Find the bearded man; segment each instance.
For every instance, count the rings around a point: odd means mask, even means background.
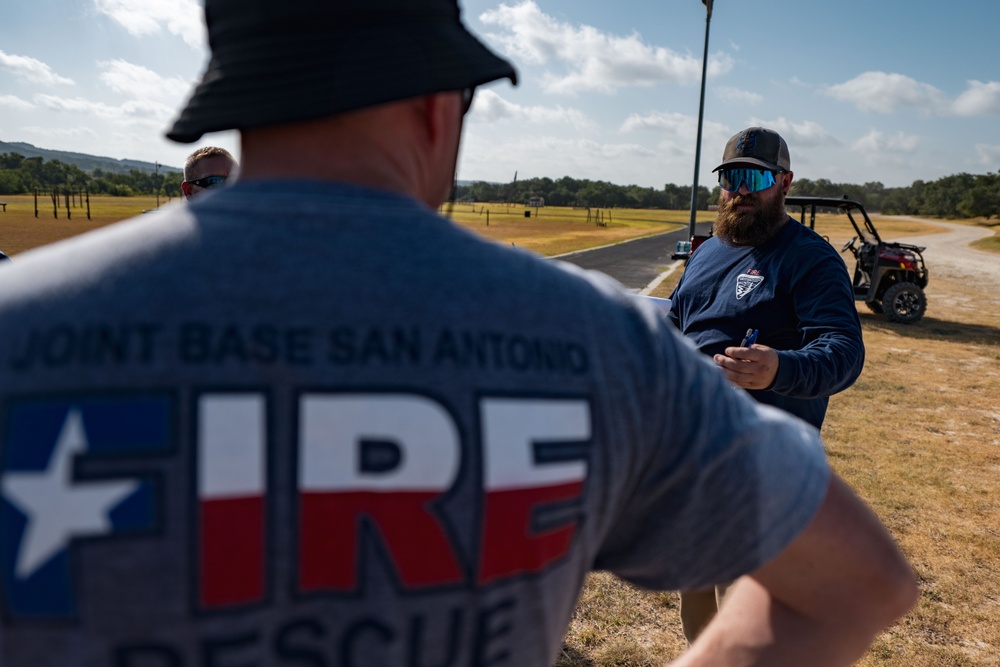
[[[733,385],[747,390],[755,400],[786,410],[819,429],[822,425],[830,396],[851,386],[863,371],[864,345],[851,282],[841,257],[825,239],[788,216],[783,205],[793,179],[787,143],[775,131],[754,126],[730,138],[717,171],[721,190],[714,236],[702,244],[691,257],[681,280],[671,297],[670,320],[705,354],[710,356]],[[714,615],[726,587],[681,593],[681,614],[686,636],[691,642]],[[754,330],[757,342],[747,342]]]

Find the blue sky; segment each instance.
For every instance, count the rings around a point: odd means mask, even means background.
[[[729,136],[750,124],[776,128],[788,141],[795,177],[855,183],[879,181],[891,188],[962,172],[980,174],[1000,170],[1000,3],[993,0],[915,3],[910,0],[756,0],[716,0],[711,23],[700,184],[714,186],[712,171]],[[522,82],[516,88],[503,81],[479,90],[466,126],[458,178],[501,181],[539,176],[584,178],[654,187],[692,183],[706,11],[700,0],[463,0],[465,24],[517,66]],[[24,141],[40,147],[178,165],[195,146],[172,144],[162,134],[198,79],[208,58],[198,0],[34,0],[5,3],[0,16],[0,141]],[[239,153],[237,137],[230,132],[209,135],[196,145],[217,144]]]

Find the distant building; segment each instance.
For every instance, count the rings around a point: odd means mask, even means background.
[[[545,207],[545,202],[544,197],[538,196],[533,196],[528,198],[527,205],[529,207],[538,208]]]

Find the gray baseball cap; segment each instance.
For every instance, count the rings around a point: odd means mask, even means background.
[[[726,146],[723,157],[723,162],[712,171],[714,172],[730,166],[743,165],[755,165],[773,171],[790,171],[790,157],[786,143],[778,133],[772,130],[761,127],[753,127],[744,130],[730,138]]]

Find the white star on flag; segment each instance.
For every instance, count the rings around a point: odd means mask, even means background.
[[[79,410],[70,410],[67,416],[45,471],[9,472],[0,481],[0,492],[26,515],[28,520],[18,553],[15,574],[20,579],[26,579],[54,556],[66,548],[74,537],[100,535],[112,532],[113,528],[107,512],[138,489],[140,482],[133,480],[120,480],[73,482],[73,456],[87,450],[88,444]]]

